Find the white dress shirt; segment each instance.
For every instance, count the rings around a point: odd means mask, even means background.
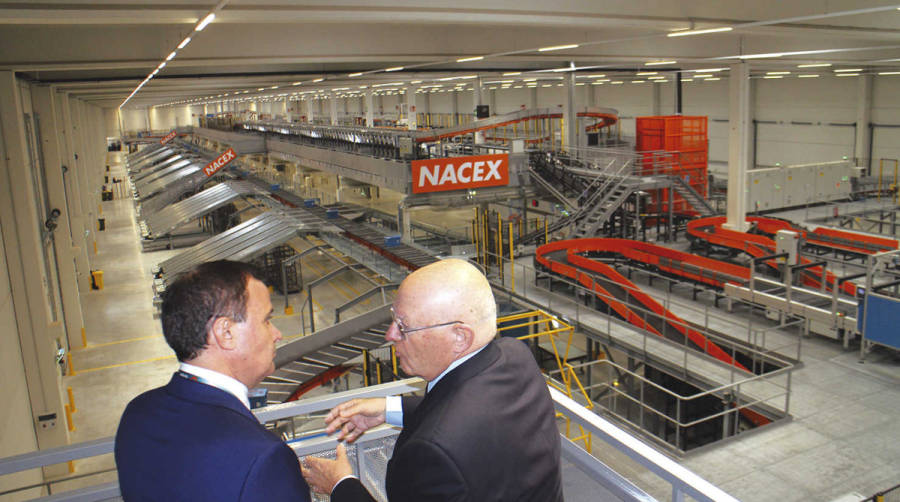
[[[196,366],[182,362],[179,367],[182,371],[198,377],[204,383],[224,391],[236,397],[249,411],[250,405],[248,395],[248,388],[241,382],[233,378],[218,372],[209,369]]]

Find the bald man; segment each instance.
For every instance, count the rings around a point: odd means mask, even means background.
[[[393,320],[385,337],[394,344],[400,366],[406,374],[423,377],[428,383],[425,397],[352,400],[337,406],[326,417],[328,434],[339,431],[338,439],[352,442],[367,429],[386,422],[403,427],[387,467],[386,488],[389,502],[483,501],[561,501],[560,441],[549,391],[526,344],[514,339],[496,338],[496,305],[489,283],[477,268],[462,260],[448,259],[423,267],[407,277],[399,287],[392,310]],[[343,444],[338,445],[336,461],[307,457],[302,473],[315,492],[330,493],[333,502],[375,501],[357,478],[353,477]]]

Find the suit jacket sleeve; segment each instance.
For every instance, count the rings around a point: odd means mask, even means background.
[[[330,500],[333,502],[376,502],[374,498],[368,492],[362,483],[358,478],[353,477],[344,479],[336,485],[332,491]]]
[[[405,426],[409,417],[411,417],[414,412],[425,397],[419,396],[403,396],[401,400],[404,424]]]
[[[470,501],[469,494],[470,490],[459,467],[446,451],[438,445],[430,441],[415,439],[411,439],[404,446],[401,452],[393,458],[392,472],[409,473],[404,478],[404,486],[399,490],[414,497],[415,502],[457,502]]]
[[[283,443],[273,443],[272,447],[268,449],[258,457],[251,467],[240,498],[240,502],[261,502],[265,501],[282,502],[310,502],[310,490],[300,471],[298,459],[291,449]]]

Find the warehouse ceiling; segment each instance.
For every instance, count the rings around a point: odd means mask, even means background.
[[[434,2],[408,0],[304,1],[272,0],[236,0],[213,2],[182,0],[113,0],[79,1],[0,2],[0,68],[14,70],[30,80],[53,84],[101,107],[116,107],[188,37],[192,40],[127,102],[126,107],[285,95],[315,91],[351,93],[377,85],[422,85],[475,74],[514,81],[527,78],[552,79],[574,65],[581,75],[607,74],[622,79],[636,78],[635,72],[653,70],[669,76],[673,71],[725,67],[743,60],[760,76],[770,71],[815,72],[832,78],[836,69],[861,69],[861,74],[900,71],[900,5],[897,0],[556,0],[513,0]],[[731,28],[727,31],[672,37],[680,31]],[[212,11],[215,19],[199,33],[194,28]],[[797,69],[799,64],[832,64],[832,66]]]

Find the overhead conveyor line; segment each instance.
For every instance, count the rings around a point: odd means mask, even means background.
[[[149,181],[150,177],[158,175],[164,170],[182,162],[188,162],[192,160],[197,160],[193,156],[189,156],[186,152],[174,152],[171,156],[167,157],[161,161],[150,166],[148,166],[135,172],[131,172],[130,177],[134,183]]]
[[[126,165],[126,169],[129,173],[138,171],[154,164],[176,153],[171,147],[166,147],[134,161]]]
[[[171,205],[156,213],[147,216],[144,220],[147,226],[151,238],[162,237],[184,224],[201,217],[242,197],[253,195],[264,195],[265,193],[250,182],[242,181],[226,181],[202,191],[186,199]]]
[[[126,156],[125,161],[126,170],[131,171],[133,168],[142,163],[150,157],[158,154],[168,148],[168,146],[157,144],[130,155]]]
[[[139,200],[143,201],[165,190],[173,185],[188,183],[193,184],[208,178],[202,171],[204,164],[199,162],[192,162],[160,178],[156,179],[152,182],[144,184],[139,184],[135,187]]]
[[[554,119],[563,119],[563,114],[556,109],[541,108],[539,109],[527,109],[475,121],[474,123],[418,133],[415,137],[415,141],[419,143],[438,141],[444,139],[490,130],[535,120]],[[615,109],[587,107],[575,113],[578,118],[596,118],[599,122],[586,127],[587,132],[593,131],[616,124],[618,120],[618,113]]]
[[[199,162],[200,159],[192,158],[186,158],[180,154],[174,156],[175,158],[171,162],[167,161],[142,172],[137,176],[132,176],[132,181],[134,185],[139,191],[144,190],[153,183],[193,163]]]

